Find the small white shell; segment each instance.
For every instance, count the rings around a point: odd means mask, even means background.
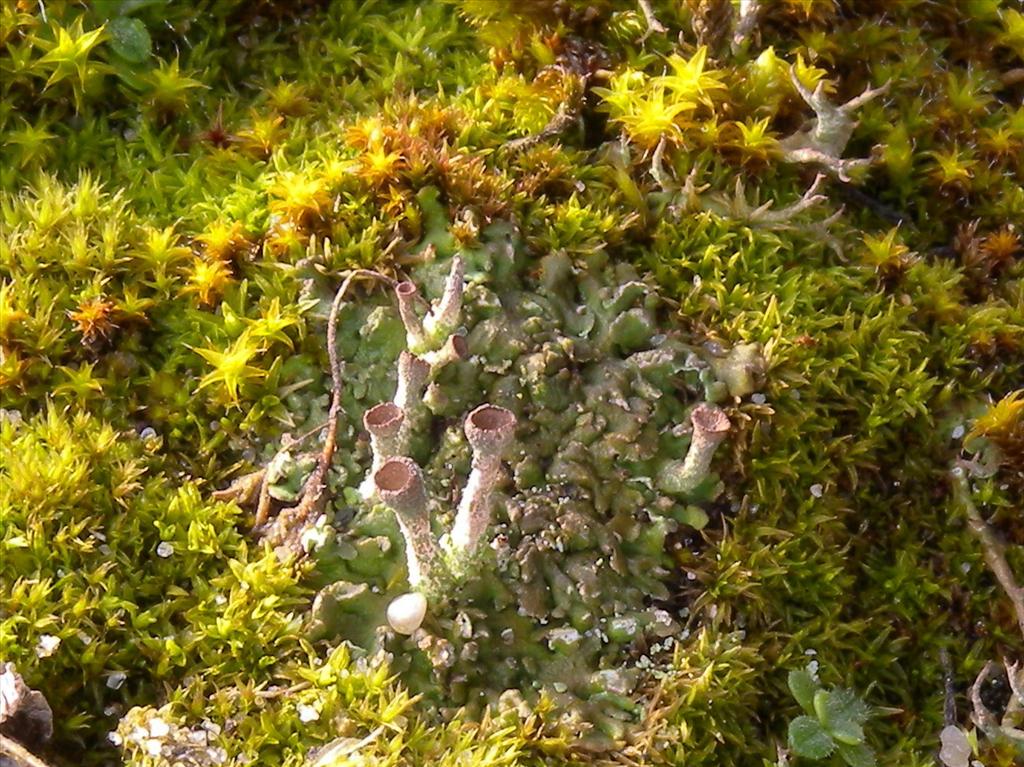
[[[402,595],[393,600],[388,606],[386,613],[387,620],[392,629],[400,634],[411,635],[420,627],[425,616],[427,605],[426,599],[421,593],[411,592]]]

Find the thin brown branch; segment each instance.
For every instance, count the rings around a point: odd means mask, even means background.
[[[644,40],[654,34],[665,34],[667,30],[660,22],[657,18],[650,3],[650,0],[638,0],[638,4],[647,26],[647,30],[644,36]]]
[[[945,648],[941,648],[939,654],[940,663],[943,671],[944,704],[943,708],[944,720],[944,726],[951,726],[957,724],[956,703],[955,696],[956,694],[954,672],[952,662],[948,652]]]
[[[968,468],[962,464],[953,469],[953,474],[955,496],[967,515],[968,527],[981,543],[986,561],[1006,595],[1011,601],[1022,636],[1024,636],[1024,590],[1018,584],[1005,556],[1005,547],[991,527],[983,518],[972,500],[968,480]]]
[[[1003,86],[1010,87],[1024,82],[1024,67],[1009,70],[1001,75],[1000,80]]]
[[[974,713],[973,718],[978,727],[987,732],[998,729],[999,723],[994,715],[985,705],[981,695],[982,687],[989,678],[995,676],[999,665],[994,661],[988,660],[972,685],[969,695]]]
[[[393,286],[397,281],[376,271],[359,269],[349,271],[334,297],[328,322],[327,342],[332,384],[332,397],[328,416],[326,433],[316,467],[305,482],[300,500],[296,506],[282,509],[267,535],[273,544],[284,546],[301,557],[304,552],[301,543],[301,532],[319,516],[325,502],[326,479],[336,445],[338,424],[342,407],[343,364],[338,355],[337,342],[337,331],[338,319],[347,291],[354,280],[360,277],[383,281]],[[263,496],[261,492],[261,507],[263,503]]]
[[[588,77],[578,77],[579,82],[573,93],[561,104],[556,112],[540,132],[506,142],[502,148],[510,154],[517,154],[533,147],[546,140],[558,137],[572,126],[580,117],[584,103],[583,96],[588,81]]]

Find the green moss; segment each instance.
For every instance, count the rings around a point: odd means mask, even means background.
[[[930,764],[943,723],[944,651],[950,657],[959,721],[967,725],[966,690],[987,659],[1019,657],[1020,634],[948,483],[949,468],[965,444],[985,464],[984,440],[1006,446],[995,474],[972,481],[972,501],[1006,541],[1008,563],[1023,578],[1014,401],[1024,375],[1024,290],[1020,225],[1024,212],[1021,15],[1012,2],[765,3],[750,33],[735,41],[727,2],[650,2],[656,24],[634,2],[207,2],[195,3],[6,2],[0,12],[0,229],[0,584],[0,651],[54,707],[57,734],[46,755],[57,764],[108,764],[118,757],[106,734],[118,729],[127,764],[156,765],[137,729],[159,710],[169,741],[202,731],[209,747],[262,764],[302,764],[317,747],[327,763],[512,765],[594,762],[565,739],[552,696],[538,695],[522,716],[477,719],[469,709],[441,720],[401,682],[405,659],[364,655],[302,629],[324,575],[281,563],[250,534],[250,514],[211,495],[234,476],[268,465],[289,433],[297,460],[314,448],[329,404],[324,325],[339,271],[358,264],[398,272],[461,249],[473,274],[508,281],[488,257],[488,230],[519,231],[518,258],[532,281],[564,259],[650,271],[687,341],[726,368],[726,351],[757,343],[769,361],[763,379],[732,370],[695,382],[695,393],[729,405],[736,434],[715,464],[731,494],[673,557],[672,598],[690,609],[671,658],[662,657],[632,711],[625,754],[642,763],[773,764],[797,709],[785,677],[814,654],[824,686],[854,688],[882,713],[864,726],[881,764]],[[867,163],[811,186],[816,168],[786,161],[814,117],[793,79],[837,105],[888,82],[887,93],[859,107],[847,142],[815,145]],[[340,528],[355,512],[343,493],[366,467],[355,414],[391,393],[391,380],[354,378],[343,404],[350,415],[329,478]],[[351,370],[386,368],[397,351],[383,317],[361,332],[375,300],[355,300],[343,315],[340,344]],[[608,348],[625,355],[646,341],[642,311],[606,328]],[[504,355],[515,342],[480,296],[480,347]],[[393,535],[385,520],[362,519],[353,563]],[[557,407],[566,392],[537,379],[530,393]],[[1013,754],[982,739],[982,760],[1009,764]],[[651,385],[666,388],[672,376],[650,360]],[[539,482],[538,468],[517,464],[515,482]],[[442,443],[456,463],[465,459],[455,441]]]

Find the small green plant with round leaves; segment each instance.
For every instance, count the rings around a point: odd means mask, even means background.
[[[820,760],[838,755],[848,767],[873,767],[876,763],[875,754],[867,744],[863,726],[871,713],[870,707],[851,690],[842,688],[825,689],[809,667],[807,669],[791,671],[788,678],[789,689],[805,713],[790,722],[788,730],[789,747],[795,755],[809,759]]]

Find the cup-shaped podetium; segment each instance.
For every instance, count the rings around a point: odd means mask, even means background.
[[[471,472],[459,506],[449,540],[450,550],[456,560],[468,560],[475,553],[490,524],[490,501],[492,493],[500,478],[502,457],[512,441],[516,424],[516,417],[510,410],[486,404],[475,409],[467,416],[464,427],[466,436],[472,450]]]
[[[372,456],[372,466],[366,482],[360,488],[365,499],[373,496],[375,489],[372,479],[386,460],[404,452],[403,444],[405,416],[402,408],[391,402],[383,402],[366,411],[363,418],[363,425],[370,436]]]
[[[416,311],[416,306],[420,299],[417,287],[412,281],[405,280],[398,283],[395,287],[395,294],[398,302],[399,314],[406,331],[407,347],[412,352],[418,354],[430,350],[424,334],[422,323]]]
[[[468,344],[465,336],[456,333],[449,336],[441,347],[435,351],[428,353],[422,356],[430,364],[430,378],[434,379],[444,367],[450,363],[466,358],[468,354]]]
[[[405,542],[409,584],[416,590],[429,589],[436,584],[441,574],[439,551],[431,531],[427,500],[422,474],[418,465],[409,457],[395,457],[387,459],[373,475],[374,488],[381,501],[395,513]]]
[[[708,475],[712,458],[716,449],[730,431],[731,424],[727,415],[722,409],[707,403],[701,403],[691,413],[691,421],[693,429],[691,441],[685,460],[669,462],[658,475],[658,485],[665,492],[684,495],[693,492]]]

